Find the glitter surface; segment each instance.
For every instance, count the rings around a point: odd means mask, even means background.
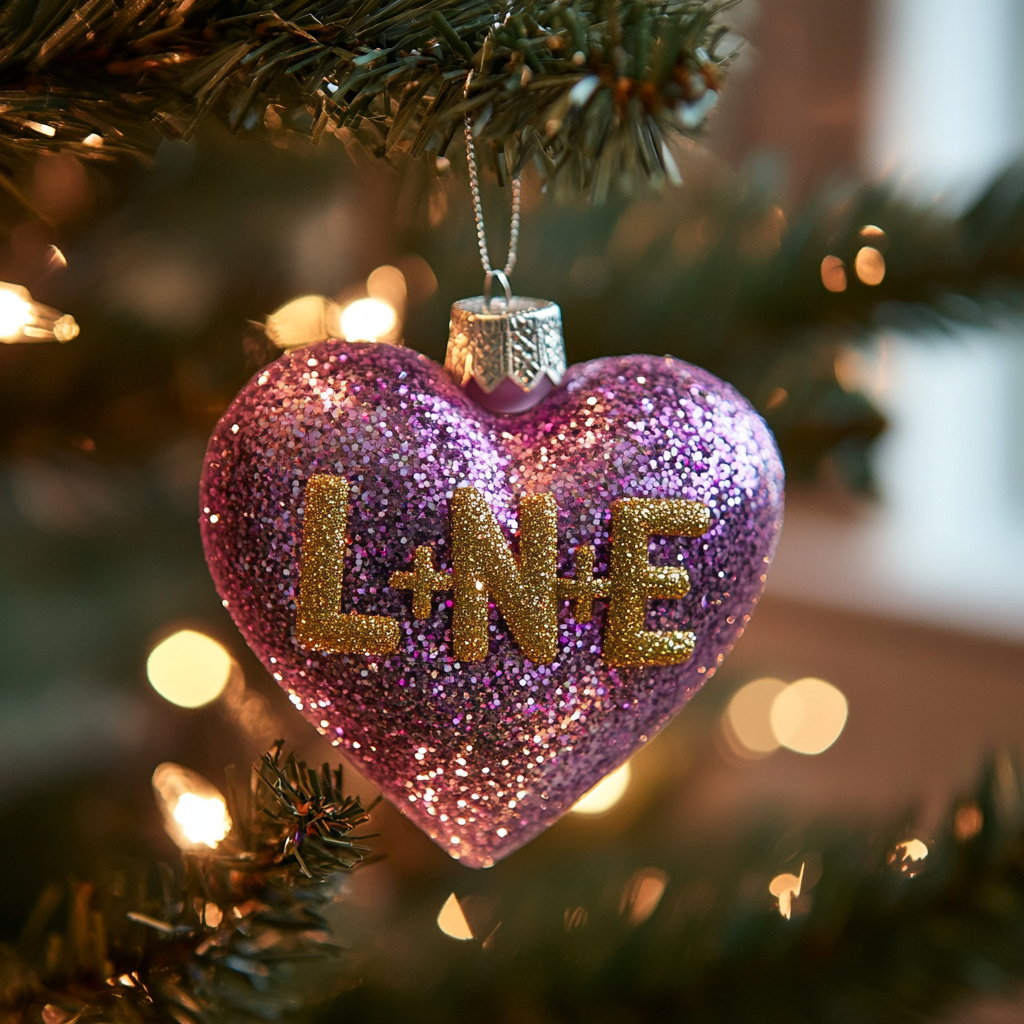
[[[558,389],[531,411],[510,417],[488,413],[461,394],[437,364],[407,349],[384,345],[326,342],[284,355],[246,386],[224,416],[210,441],[201,487],[201,530],[213,578],[243,636],[304,716],[445,850],[471,867],[490,866],[555,822],[578,798],[655,734],[713,674],[739,636],[760,594],[781,523],[784,475],[774,442],[764,423],[736,391],[706,372],[671,357],[629,356],[572,366]],[[557,631],[555,660],[543,665],[529,661],[493,602],[487,609],[488,650],[482,661],[455,660],[452,591],[434,592],[426,618],[414,616],[416,565],[447,582],[452,571],[450,504],[457,488],[468,485],[482,494],[508,545],[517,552],[521,501],[528,496],[551,495],[557,506]],[[706,505],[711,527],[699,536],[657,535],[647,544],[650,568],[685,569],[690,589],[682,598],[650,598],[645,629],[667,635],[693,633],[694,651],[683,663],[616,667],[603,657],[613,503],[624,498],[669,499]],[[401,632],[397,650],[381,655],[311,653],[296,641],[296,601],[307,482],[319,475],[345,476],[350,484],[341,612],[392,618]],[[633,568],[645,585],[660,575],[680,592],[683,575]],[[416,613],[427,608],[421,591]]]

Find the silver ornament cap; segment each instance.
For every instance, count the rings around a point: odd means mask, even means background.
[[[559,305],[547,300],[510,295],[507,290],[504,299],[479,296],[456,301],[451,308],[450,329],[445,367],[456,383],[481,405],[494,412],[511,413],[524,411],[532,407],[561,382],[566,369],[566,358]]]

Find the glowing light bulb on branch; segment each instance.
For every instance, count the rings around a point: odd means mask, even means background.
[[[266,318],[266,334],[276,347],[286,350],[305,346],[337,337],[341,308],[336,302],[321,295],[305,295],[290,301],[273,312]]]
[[[55,340],[61,342],[69,341],[78,335],[79,327],[73,317],[33,300],[28,290],[22,286],[0,281],[0,342],[7,344],[26,343]]]
[[[333,338],[351,341],[387,342],[400,345],[401,316],[406,300],[405,278],[397,268],[385,266],[374,271],[367,281],[370,296],[356,299],[344,305],[321,295],[306,295],[290,301],[273,312],[266,318],[266,334],[276,347],[285,350],[303,347]]]
[[[371,341],[389,340],[395,332],[398,325],[398,316],[394,307],[382,299],[371,296],[353,301],[342,309],[340,318],[341,334],[346,341]]]
[[[157,767],[152,776],[152,783],[164,820],[165,830],[182,850],[198,852],[215,849],[231,830],[232,824],[224,797],[207,779],[190,769],[172,762],[164,762]]]

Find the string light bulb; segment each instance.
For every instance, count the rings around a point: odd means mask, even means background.
[[[164,827],[175,843],[184,851],[197,852],[215,849],[230,832],[232,824],[223,795],[207,780],[195,771],[173,762],[163,762],[153,771],[152,782],[158,805],[164,819]]]
[[[285,350],[307,346],[337,336],[341,309],[337,302],[320,295],[306,295],[292,300],[277,309],[266,318],[265,328],[267,336],[276,347]]]
[[[72,316],[35,301],[28,290],[22,286],[6,282],[0,282],[0,342],[7,344],[29,343],[50,341],[67,342],[79,335],[79,326]]]
[[[394,307],[384,299],[371,296],[353,301],[342,309],[340,317],[341,334],[345,340],[373,342],[390,339],[395,333],[398,323],[398,314]]]
[[[401,313],[405,303],[406,288],[404,277],[397,268],[386,266],[373,271],[368,280],[368,287],[373,289],[368,297],[358,298],[344,305],[321,295],[307,295],[294,299],[280,307],[266,318],[265,329],[268,338],[278,348],[286,351],[333,339],[401,344]]]

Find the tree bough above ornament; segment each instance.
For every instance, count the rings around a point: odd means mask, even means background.
[[[347,2],[249,3],[242,0],[143,0],[127,15],[115,0],[64,0],[25,17],[22,5],[0,2],[0,77],[5,97],[0,119],[0,166],[10,172],[22,157],[41,150],[66,150],[93,159],[130,151],[152,154],[162,137],[189,138],[203,119],[212,113],[236,131],[293,130],[318,140],[328,131],[365,144],[377,154],[443,155],[466,113],[472,115],[477,140],[491,144],[491,161],[500,178],[516,175],[531,160],[544,176],[600,197],[617,185],[679,177],[666,142],[674,135],[698,132],[715,102],[731,56],[719,17],[732,0],[587,0],[502,4],[490,2],[383,4]],[[474,77],[468,96],[462,94],[470,70]]]

